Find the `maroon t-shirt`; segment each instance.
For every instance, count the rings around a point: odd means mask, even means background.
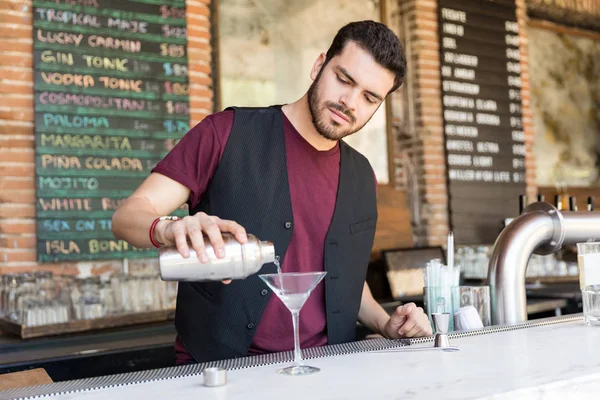
[[[327,151],[319,151],[306,141],[282,112],[284,121],[284,129],[288,175],[294,222],[293,234],[282,264],[282,272],[307,272],[323,270],[324,242],[333,215],[337,194],[340,163],[339,144]],[[192,210],[197,205],[207,189],[225,148],[233,123],[233,110],[227,110],[209,116],[189,131],[168,155],[152,170],[180,182],[191,190],[189,205]],[[248,355],[293,350],[293,333],[291,313],[275,295],[271,295],[257,329]],[[300,312],[300,339],[302,348],[327,345],[324,283],[322,281],[314,290]],[[176,343],[177,364],[193,361],[178,337]]]

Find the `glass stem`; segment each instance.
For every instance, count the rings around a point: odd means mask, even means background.
[[[299,332],[299,311],[292,311],[293,324],[294,336],[294,365],[299,366],[303,364],[302,356],[300,347]]]

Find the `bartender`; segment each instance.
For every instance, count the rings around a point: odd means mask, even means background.
[[[400,86],[407,71],[403,48],[394,33],[383,24],[371,21],[349,23],[338,31],[329,49],[318,56],[310,72],[312,83],[305,95],[293,103],[261,108],[231,108],[208,116],[190,130],[115,213],[112,222],[114,236],[140,248],[175,245],[183,257],[190,257],[190,245],[197,254],[200,269],[208,260],[203,240],[209,240],[218,258],[226,257],[221,232],[231,232],[240,243],[247,242],[246,232],[273,242],[284,272],[310,272],[328,270],[327,278],[316,287],[302,309],[299,327],[301,347],[305,348],[355,341],[357,320],[373,331],[387,338],[417,337],[432,335],[430,322],[422,309],[411,303],[398,307],[390,317],[374,299],[365,281],[377,223],[376,182],[373,169],[366,158],[344,142],[343,138],[360,130],[370,119],[388,95]],[[257,275],[229,282],[179,282],[175,323],[177,331],[176,356],[178,364],[211,361],[294,349],[292,322],[285,304],[267,290]],[[187,202],[191,214],[181,219],[169,215]]]

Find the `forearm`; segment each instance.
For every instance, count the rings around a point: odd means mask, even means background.
[[[150,239],[149,234],[150,228],[154,220],[162,215],[154,209],[147,199],[134,197],[126,200],[113,215],[112,220],[112,231],[115,238],[124,240],[136,247],[141,248],[150,248],[154,247]],[[169,223],[169,221],[161,221],[155,228],[155,232],[154,239],[164,244],[160,239],[160,232],[162,231],[163,225]]]
[[[374,299],[370,290],[366,282],[365,282],[362,295],[358,318],[359,322],[372,331],[380,334],[385,337],[388,337],[385,331],[385,327],[390,318],[388,314],[378,302]]]

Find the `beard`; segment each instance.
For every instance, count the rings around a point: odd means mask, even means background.
[[[319,91],[320,87],[319,83],[324,65],[307,92],[309,109],[314,127],[319,134],[328,140],[337,141],[358,131],[363,128],[370,119],[361,125],[356,125],[356,118],[353,113],[341,104],[329,101],[322,101]],[[339,113],[346,116],[349,120],[348,127],[345,128],[337,122],[332,120],[328,109],[334,110]]]

